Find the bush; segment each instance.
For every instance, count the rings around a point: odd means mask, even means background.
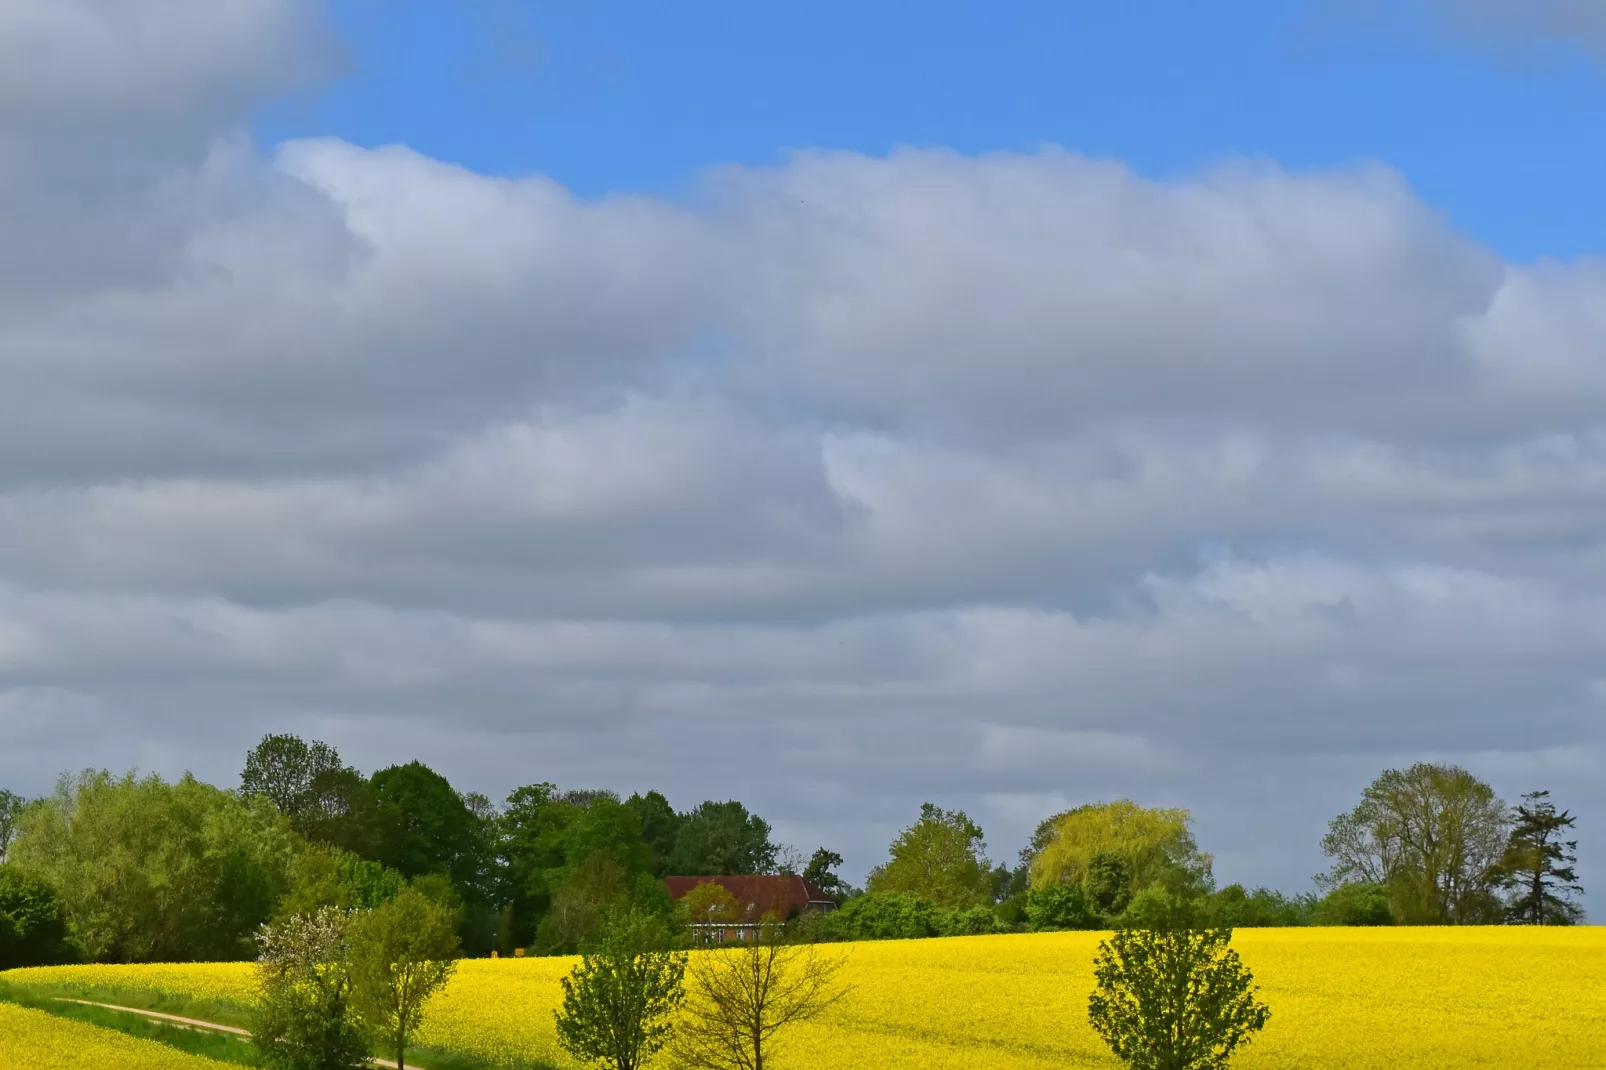
[[[1274,890],[1263,888],[1246,891],[1242,885],[1233,884],[1209,895],[1206,900],[1205,911],[1210,924],[1219,927],[1288,927],[1309,925],[1316,906],[1313,896],[1288,897]]]
[[[1387,889],[1377,884],[1356,882],[1343,884],[1330,891],[1314,908],[1313,924],[1337,926],[1367,926],[1394,925],[1396,921],[1391,909]]]
[[[77,956],[70,940],[65,908],[54,888],[46,882],[19,872],[12,867],[0,865],[0,970],[27,966],[50,965],[72,961]]]
[[[350,986],[345,938],[350,915],[337,908],[327,907],[314,914],[297,916],[264,928],[259,938],[262,948],[259,964],[260,997],[252,1027],[253,1040],[268,1066],[282,1070],[354,1070],[367,1064],[368,1048],[356,1026],[349,1006]]]
[[[1058,930],[1091,930],[1105,927],[1105,920],[1096,908],[1091,897],[1081,884],[1060,884],[1034,889],[1027,893],[1024,915],[1029,926],[1033,931]]]
[[[942,928],[943,934],[949,936],[962,936],[985,935],[1000,932],[1005,928],[991,907],[978,905],[973,907],[953,911],[944,918]]]
[[[832,928],[842,940],[910,939],[938,936],[942,931],[940,912],[932,902],[912,892],[869,893],[853,898],[830,916]]]

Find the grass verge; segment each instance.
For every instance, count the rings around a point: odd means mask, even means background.
[[[257,1049],[248,1040],[229,1034],[189,1028],[148,1018],[138,1014],[67,1002],[58,997],[42,994],[37,990],[0,982],[0,1000],[139,1038],[154,1041],[192,1054],[251,1068],[264,1066]],[[68,998],[91,998],[86,995]]]

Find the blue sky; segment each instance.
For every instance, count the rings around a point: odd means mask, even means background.
[[[798,147],[882,153],[896,145],[947,146],[967,153],[1033,149],[1044,142],[1125,161],[1151,177],[1181,175],[1230,156],[1268,157],[1296,170],[1377,158],[1400,170],[1427,202],[1507,258],[1565,257],[1606,247],[1598,190],[1606,176],[1606,141],[1592,134],[1606,114],[1606,84],[1581,50],[1551,48],[1502,57],[1422,26],[1329,17],[1302,0],[1245,0],[1225,5],[1149,0],[1120,3],[851,3],[829,0],[803,5],[692,2],[672,5],[617,0],[555,5],[516,0],[334,0],[333,19],[347,50],[348,74],[318,95],[270,105],[255,127],[265,144],[296,136],[333,135],[368,146],[397,142],[487,174],[547,173],[584,197],[622,191],[674,194],[704,168],[723,163],[771,164]]]

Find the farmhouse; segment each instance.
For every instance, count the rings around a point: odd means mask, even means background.
[[[664,883],[672,899],[679,901],[698,886],[713,883],[729,892],[741,912],[741,917],[733,921],[700,921],[692,918],[692,926],[697,939],[708,943],[750,939],[766,916],[783,921],[809,913],[826,913],[836,909],[836,903],[821,889],[797,875],[732,875],[728,876],[672,876],[664,878]]]

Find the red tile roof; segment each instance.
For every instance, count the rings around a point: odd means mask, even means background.
[[[796,875],[739,875],[735,876],[672,876],[664,878],[664,883],[672,899],[678,900],[700,884],[715,883],[725,888],[750,917],[756,920],[769,912],[783,920],[795,913],[805,913],[812,904],[816,910],[836,905],[833,900],[820,889]]]

